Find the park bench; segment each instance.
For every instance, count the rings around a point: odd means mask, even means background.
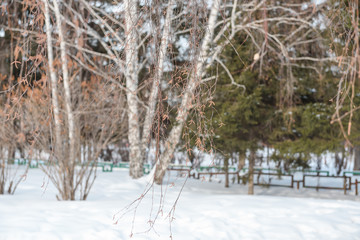
[[[294,174],[292,173],[300,172],[304,174],[311,175],[309,174],[324,175],[329,176],[330,174],[330,172],[325,170],[320,170],[304,169],[291,169],[290,171],[289,169],[289,174]]]
[[[115,164],[113,164],[114,169],[115,168],[122,168],[129,169],[130,167],[130,166],[129,162],[119,162]],[[143,167],[143,173],[145,174],[149,174],[151,169],[151,165],[149,164],[144,164]]]
[[[194,176],[194,178],[199,179],[202,177],[200,176],[206,177],[204,176],[209,176],[209,181],[211,181],[212,177],[215,176],[221,175],[225,176],[226,174],[226,172],[222,172],[224,171],[220,172],[198,172],[192,176]],[[237,171],[235,172],[228,172],[229,175],[235,175],[238,179],[238,183],[239,181],[239,172]],[[236,180],[233,180],[233,184],[235,181]]]
[[[95,165],[96,163],[96,167],[100,167],[102,168],[102,172],[112,172],[113,170],[114,164],[111,162],[96,162]]]
[[[20,158],[22,159],[14,159],[12,162],[20,166],[25,165],[27,165],[28,164],[30,168],[38,168],[39,166],[39,160],[31,159],[33,160],[24,159]]]
[[[343,174],[343,176],[349,175],[356,176],[360,176],[360,171],[344,171]]]
[[[352,185],[351,181],[351,177],[345,176],[332,176],[312,175],[303,175],[303,187],[306,188],[315,188],[316,190],[320,189],[324,189],[343,190],[345,195],[347,191],[351,190],[351,185]],[[330,187],[329,180],[333,180],[338,182],[338,186],[336,187],[334,183],[333,184],[332,182]],[[317,184],[316,185],[312,184],[310,179],[316,180]],[[324,184],[326,183],[320,183],[321,179],[326,179],[327,185]]]
[[[294,184],[294,176],[290,174],[286,174],[270,173],[254,172],[254,175],[257,175],[255,174],[259,175],[255,178],[255,177],[253,178],[257,180],[255,182],[254,180],[254,185],[266,186],[270,186],[285,187],[293,188]],[[283,185],[282,183],[284,179],[284,178],[288,178],[290,180],[289,184],[284,183]],[[274,181],[276,181],[279,183],[274,183]]]
[[[119,168],[127,168],[128,170],[129,166],[129,163],[127,162],[119,162],[115,164],[114,167]]]
[[[112,172],[113,170],[114,164],[111,162],[103,162],[101,168],[102,166],[102,172]]]
[[[257,172],[264,173],[268,173],[281,174],[283,173],[282,169],[278,168],[263,168],[255,167],[254,169],[254,173],[259,173]],[[244,172],[248,171],[248,168],[243,168],[242,167],[241,172],[245,173]]]
[[[186,173],[188,177],[192,177],[196,179],[200,179],[201,176],[208,176],[210,177],[210,181],[213,176],[222,175],[226,176],[226,172],[224,170],[225,168],[221,166],[201,166],[195,169],[190,166],[186,165],[176,165],[172,164],[166,169],[169,171],[175,171],[180,173],[181,174]],[[229,175],[234,175],[238,176],[238,172],[235,167],[231,167],[227,168],[231,171],[228,172]]]
[[[193,175],[194,173],[193,174],[190,173],[192,170],[191,166],[183,165],[176,165],[172,164],[166,169],[169,171],[174,171],[179,173],[180,174],[185,174],[183,173],[188,174],[186,175],[190,177],[193,176],[195,179],[195,175]]]
[[[29,167],[32,168],[38,168],[39,166],[39,161],[35,160],[30,160]]]
[[[143,173],[147,175],[148,174],[150,173],[151,169],[151,165],[149,164],[144,164],[143,167]]]
[[[206,171],[210,172],[208,171],[220,171],[220,170],[224,171],[225,169],[225,167],[221,166],[200,166],[199,169],[200,172]],[[236,171],[236,168],[234,167],[228,167],[228,170]]]
[[[351,185],[354,185],[355,189],[355,195],[358,195],[359,192],[358,187],[360,184],[358,177],[359,179],[360,177],[360,171],[344,171],[343,174],[343,176],[347,176],[350,175],[354,178],[355,178],[354,182],[351,183]]]
[[[28,161],[27,159],[15,159],[14,162],[16,164],[21,165],[25,165],[29,162]]]

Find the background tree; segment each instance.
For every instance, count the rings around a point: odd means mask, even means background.
[[[23,6],[17,2],[5,1],[1,4],[0,29],[0,42],[1,48],[0,53],[1,57],[0,62],[0,87],[1,91],[0,100],[1,104],[0,113],[1,128],[0,129],[1,134],[0,141],[1,146],[0,175],[0,194],[8,193],[13,195],[17,186],[26,174],[28,169],[22,170],[18,167],[13,166],[16,157],[26,158],[30,155],[25,149],[31,145],[27,140],[27,135],[31,133],[26,130],[26,123],[20,118],[23,108],[21,105],[21,99],[18,97],[19,93],[23,93],[23,78],[28,72],[31,73],[35,68],[30,64],[25,66],[25,60],[21,57],[25,54],[31,54],[32,48],[30,41],[25,35],[21,35],[20,32],[12,30],[18,28],[27,21],[27,16],[21,14],[23,10]]]

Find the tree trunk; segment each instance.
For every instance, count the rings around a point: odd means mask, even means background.
[[[229,188],[229,158],[226,156],[224,160],[224,164],[225,176],[225,187],[228,188]]]
[[[136,179],[143,176],[143,161],[141,147],[140,131],[138,102],[137,100],[138,78],[137,72],[138,68],[138,55],[137,51],[138,43],[138,36],[136,30],[137,20],[139,16],[137,16],[138,11],[137,10],[138,1],[134,0],[125,0],[124,3],[125,14],[126,40],[125,54],[126,56],[126,67],[125,74],[127,91],[128,117],[128,136],[130,148],[130,167],[129,172],[130,176]]]
[[[249,175],[248,186],[248,195],[253,195],[254,193],[254,173],[255,157],[255,153],[257,153],[253,150],[251,150],[249,158],[249,172],[248,170]]]
[[[345,153],[344,155],[344,151],[343,148],[341,153],[340,152],[336,151],[335,154],[335,162],[336,170],[336,174],[339,175],[343,169],[345,156],[344,157]],[[341,157],[339,156],[339,152],[341,155]]]
[[[56,23],[57,25],[60,44],[60,48],[62,73],[65,95],[64,99],[68,123],[69,151],[64,158],[66,158],[65,181],[67,191],[65,194],[67,198],[63,200],[74,200],[74,196],[73,192],[74,184],[73,185],[74,177],[75,159],[77,155],[76,147],[75,130],[75,123],[73,114],[72,109],[72,105],[70,85],[67,60],[66,46],[65,39],[63,33],[62,23],[61,16],[59,8],[57,1],[53,1],[54,3],[54,10],[56,18]]]
[[[244,168],[245,164],[246,156],[246,152],[244,151],[245,152],[240,152],[239,155],[238,170],[240,171]]]
[[[171,161],[176,146],[180,140],[181,135],[183,127],[188,115],[189,110],[192,108],[192,101],[194,92],[196,88],[200,83],[208,56],[208,51],[213,37],[220,5],[220,0],[214,0],[212,5],[208,22],[205,35],[200,49],[200,53],[197,62],[196,66],[192,73],[184,93],[180,107],[179,107],[175,125],[170,132],[169,136],[165,145],[165,150],[158,160],[156,165],[156,169],[154,179],[157,184],[161,184],[166,171]]]
[[[13,146],[11,144],[8,148],[8,154],[7,159],[10,160],[14,160],[15,158],[15,150]]]
[[[240,178],[240,173],[244,167],[245,165],[246,156],[246,152],[245,151],[243,152],[239,152],[238,168],[237,181],[238,184],[240,184],[241,176]]]
[[[0,194],[4,194],[5,184],[6,179],[5,176],[6,172],[5,174],[5,161],[7,161],[3,158],[0,163],[1,164],[0,169]]]
[[[47,38],[47,50],[49,70],[50,75],[51,85],[50,83],[52,94],[51,98],[52,100],[52,104],[53,114],[55,126],[55,145],[56,145],[54,150],[52,150],[56,153],[54,154],[59,156],[62,151],[61,142],[62,144],[61,135],[61,125],[59,111],[59,103],[58,98],[57,81],[55,71],[53,67],[53,62],[54,56],[53,51],[52,40],[51,31],[52,33],[51,27],[49,9],[48,1],[46,0],[42,0],[44,4],[45,25]]]
[[[157,69],[155,77],[152,84],[149,100],[148,99],[149,104],[147,109],[143,128],[142,141],[142,151],[145,153],[146,146],[148,145],[149,138],[153,121],[156,111],[156,105],[158,97],[158,94],[163,74],[164,61],[167,54],[167,49],[170,36],[171,24],[171,20],[173,9],[172,11],[173,0],[169,0],[164,26],[158,57]]]
[[[354,149],[354,165],[353,170],[356,171],[360,170],[360,146],[356,146]]]

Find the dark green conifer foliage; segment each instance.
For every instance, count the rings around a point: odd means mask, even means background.
[[[245,86],[247,90],[232,85],[227,73],[218,65],[219,77],[217,81],[217,88],[214,96],[215,108],[212,119],[214,130],[214,144],[217,150],[225,154],[239,153],[258,149],[268,146],[274,148],[272,159],[287,169],[299,166],[308,168],[308,160],[314,155],[320,155],[326,151],[335,152],[344,148],[344,139],[338,126],[330,123],[334,110],[334,104],[333,99],[336,95],[338,79],[338,73],[331,70],[331,64],[316,66],[321,72],[320,76],[314,70],[298,67],[293,68],[293,76],[297,79],[294,89],[294,104],[288,108],[280,108],[279,99],[281,88],[281,84],[277,77],[279,70],[278,65],[272,64],[272,60],[269,56],[265,60],[268,64],[263,67],[261,77],[258,64],[249,67],[252,63],[255,52],[251,41],[239,36],[238,41],[223,54],[223,60],[237,83]],[[354,114],[351,140],[359,139],[359,127],[357,123],[359,119],[359,113]],[[313,54],[317,54],[315,47],[311,46]],[[354,99],[356,106],[359,99]]]

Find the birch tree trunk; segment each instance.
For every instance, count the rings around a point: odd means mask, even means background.
[[[156,106],[161,80],[163,76],[164,68],[164,61],[166,57],[167,53],[167,49],[169,41],[170,36],[171,24],[172,11],[172,7],[174,0],[169,0],[164,26],[163,32],[160,45],[156,74],[154,80],[152,84],[150,96],[148,101],[149,103],[147,110],[143,128],[142,141],[142,150],[145,156],[145,151],[149,138],[153,121],[156,111]]]
[[[47,40],[47,50],[49,70],[51,84],[52,98],[51,97],[52,102],[53,114],[55,126],[55,142],[56,146],[54,151],[56,156],[57,155],[61,153],[62,153],[62,149],[61,142],[62,144],[61,133],[61,125],[59,111],[59,104],[58,97],[57,82],[56,75],[55,71],[53,67],[53,62],[54,56],[53,51],[51,31],[51,27],[48,1],[46,0],[41,0],[44,4],[45,25]]]
[[[65,177],[66,179],[66,188],[68,189],[66,199],[67,200],[71,199],[71,201],[75,199],[73,188],[73,182],[75,162],[75,158],[77,154],[76,151],[75,128],[74,115],[73,117],[70,86],[68,69],[66,49],[66,43],[64,38],[62,25],[61,16],[59,8],[57,1],[53,1],[54,3],[54,9],[58,31],[60,44],[60,50],[62,66],[62,72],[65,94],[64,102],[65,102],[66,111],[68,123],[69,150],[68,159],[66,159],[68,168],[67,166]]]
[[[50,83],[52,96],[51,95],[52,106],[52,110],[54,119],[55,129],[55,148],[53,152],[56,158],[63,156],[64,151],[63,146],[63,141],[61,133],[60,109],[58,97],[57,79],[53,63],[54,55],[53,51],[52,38],[51,34],[52,32],[51,28],[50,17],[49,4],[47,0],[41,0],[44,4],[45,27],[46,31],[47,41],[47,50],[49,70],[51,85]],[[59,163],[60,167],[58,170],[60,175],[65,175],[61,171],[62,169],[66,169],[66,163],[61,159],[59,159]],[[62,197],[66,196],[63,188],[61,192]]]
[[[125,50],[126,58],[126,67],[125,72],[127,92],[128,116],[128,138],[130,146],[130,169],[129,173],[131,177],[136,178],[143,176],[143,166],[140,135],[139,112],[137,97],[138,83],[138,77],[137,73],[138,67],[138,53],[137,49],[138,45],[138,36],[136,30],[138,15],[137,9],[138,1],[134,0],[124,0],[125,16],[125,31],[127,35],[125,44],[126,44]]]
[[[205,66],[207,60],[209,56],[209,47],[214,35],[214,31],[216,26],[216,22],[219,11],[220,4],[221,0],[214,0],[212,5],[208,22],[205,35],[201,47],[200,52],[195,68],[192,73],[188,83],[185,90],[180,107],[179,106],[178,113],[176,119],[177,120],[176,124],[172,129],[166,142],[165,147],[165,151],[161,155],[156,165],[156,170],[155,174],[154,179],[157,184],[161,184],[166,171],[169,165],[174,153],[176,145],[179,143],[183,127],[188,115],[189,110],[192,108],[192,103],[194,92],[201,80]]]

